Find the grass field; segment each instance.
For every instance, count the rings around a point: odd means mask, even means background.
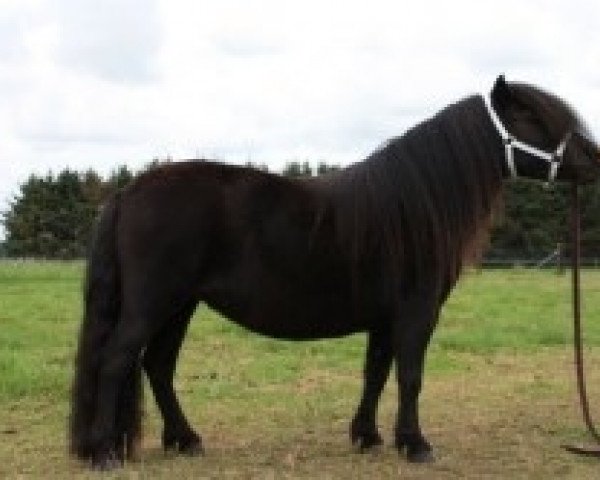
[[[77,263],[0,262],[0,477],[15,478],[345,478],[507,478],[598,478],[599,461],[572,456],[559,447],[564,442],[586,440],[577,405],[572,369],[569,277],[549,272],[522,270],[470,272],[449,300],[430,349],[421,407],[423,427],[436,449],[436,464],[420,466],[409,465],[390,447],[396,397],[394,381],[387,384],[378,419],[387,444],[375,452],[357,454],[348,443],[348,424],[359,397],[365,338],[361,335],[339,340],[295,344],[270,340],[246,332],[201,307],[184,346],[176,386],[190,419],[203,435],[207,455],[192,459],[165,456],[158,445],[160,426],[150,394],[146,396],[145,434],[141,460],[116,473],[105,475],[91,473],[66,455],[66,422],[71,368],[81,308],[80,289],[82,265]],[[600,416],[600,271],[583,272],[586,350],[592,409]]]

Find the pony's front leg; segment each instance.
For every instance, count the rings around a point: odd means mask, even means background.
[[[388,378],[393,356],[391,337],[388,329],[381,329],[369,331],[365,365],[364,370],[364,382],[362,396],[356,413],[350,427],[350,435],[352,443],[362,451],[368,448],[382,443],[376,424],[376,416],[379,399],[384,386]]]
[[[399,407],[395,431],[395,438],[396,446],[400,452],[406,447],[408,461],[420,463],[433,461],[432,448],[423,435],[420,427],[418,409],[418,398],[421,390],[426,348],[437,321],[438,307],[428,302],[418,300],[411,302],[403,302],[401,316],[394,328],[394,347],[397,366],[397,377],[399,389]]]

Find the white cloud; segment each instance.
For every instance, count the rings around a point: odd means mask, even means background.
[[[3,15],[0,25],[0,205],[29,173],[69,167],[84,169],[90,167],[105,172],[126,161],[135,169],[155,156],[191,157],[197,154],[240,162],[250,159],[278,168],[290,159],[311,159],[345,163],[360,159],[388,137],[402,133],[409,126],[457,98],[489,87],[497,74],[539,84],[562,95],[576,106],[593,127],[600,125],[600,72],[595,66],[600,55],[600,4],[591,0],[567,2],[541,0],[493,2],[472,0],[403,2],[379,0],[361,1],[306,0],[299,2],[228,0],[114,0],[102,1],[0,0]]]
[[[161,39],[161,26],[159,21],[156,0],[105,0],[101,2],[94,0],[61,0],[54,3],[57,26],[57,59],[68,69],[73,69],[116,82],[136,82],[150,80],[155,74],[154,58]]]

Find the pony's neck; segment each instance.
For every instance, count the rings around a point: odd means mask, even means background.
[[[405,263],[409,257],[416,273],[426,275],[432,270],[441,270],[443,275],[456,277],[464,264],[476,261],[486,245],[493,212],[500,196],[503,176],[503,153],[502,144],[487,114],[481,96],[471,96],[447,107],[431,118],[414,127],[382,149],[379,162],[389,165],[388,176],[397,180],[396,201],[399,206],[395,213],[397,236],[403,240],[403,256]]]
[[[458,271],[466,264],[478,263],[489,242],[489,235],[495,214],[500,204],[503,180],[506,174],[503,144],[487,112],[483,98],[476,94],[447,107],[422,126],[431,134],[437,130],[436,135],[441,135],[447,145],[449,154],[446,158],[448,163],[447,173],[442,180],[449,187],[442,189],[446,214],[455,220],[449,224],[449,234],[454,235],[460,240],[454,253]],[[426,126],[429,121],[433,126]]]

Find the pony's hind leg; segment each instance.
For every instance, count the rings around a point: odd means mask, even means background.
[[[352,443],[358,446],[361,451],[373,446],[381,444],[382,440],[376,425],[376,416],[379,399],[390,372],[393,355],[392,345],[390,335],[387,330],[374,330],[369,332],[364,373],[363,393],[356,413],[350,427],[350,435]]]
[[[201,438],[190,426],[179,403],[173,386],[173,382],[177,359],[187,328],[196,305],[195,302],[181,313],[168,322],[156,333],[148,344],[144,354],[143,363],[158,406],[164,421],[164,428],[162,437],[163,447],[167,450],[173,449],[191,455],[195,455],[203,451]]]
[[[124,315],[121,319],[102,352],[98,380],[98,390],[96,412],[90,435],[91,457],[93,466],[102,470],[114,468],[123,462],[122,454],[123,444],[119,436],[116,423],[119,398],[123,388],[123,382],[130,377],[130,372],[139,366],[139,357],[150,330],[147,324],[142,317]]]

